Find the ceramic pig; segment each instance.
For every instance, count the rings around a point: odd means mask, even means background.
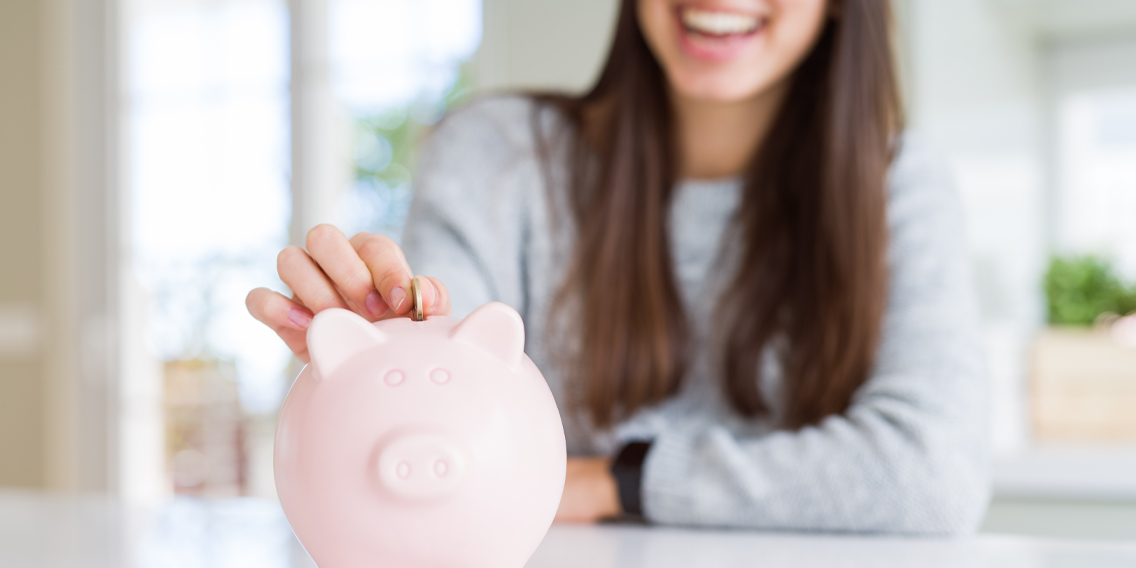
[[[306,335],[311,361],[295,381],[282,408],[275,443],[274,470],[279,499],[294,532],[320,568],[522,568],[549,528],[562,495],[566,463],[565,439],[557,407],[541,373],[523,351],[525,329],[518,313],[502,303],[489,303],[462,320],[434,315],[419,323],[403,317],[372,324],[349,310],[331,309],[316,314]]]

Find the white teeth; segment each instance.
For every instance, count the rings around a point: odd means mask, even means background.
[[[682,9],[681,19],[684,25],[689,29],[696,32],[709,35],[724,35],[749,33],[758,28],[759,20],[758,16],[753,16],[727,12],[707,11],[691,8]]]

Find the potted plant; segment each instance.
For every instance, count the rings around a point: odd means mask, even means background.
[[[1056,257],[1051,260],[1044,281],[1049,326],[1038,336],[1033,349],[1031,371],[1031,405],[1034,436],[1040,442],[1081,442],[1126,443],[1136,442],[1136,324],[1136,286],[1124,284],[1107,259],[1088,255],[1075,257]]]

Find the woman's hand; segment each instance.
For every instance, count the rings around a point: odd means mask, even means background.
[[[280,279],[290,287],[294,294],[291,299],[266,288],[253,289],[246,298],[246,305],[251,315],[275,331],[300,360],[308,362],[306,331],[315,313],[330,308],[350,309],[370,321],[408,316],[412,308],[409,290],[413,275],[401,249],[387,236],[359,232],[349,240],[335,226],[323,224],[310,229],[306,241],[306,250],[296,246],[288,246],[278,255],[277,264]],[[440,281],[431,277],[422,277],[427,283],[422,292],[425,315],[449,315],[451,310],[447,290]]]
[[[616,481],[610,473],[610,460],[606,458],[568,458],[564,492],[555,518],[555,522],[593,523],[605,518],[618,516],[621,512]]]

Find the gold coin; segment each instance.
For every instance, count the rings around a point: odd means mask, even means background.
[[[422,283],[419,276],[412,278],[411,287],[411,292],[413,304],[410,316],[413,321],[419,322],[424,320],[424,308],[422,294]]]

